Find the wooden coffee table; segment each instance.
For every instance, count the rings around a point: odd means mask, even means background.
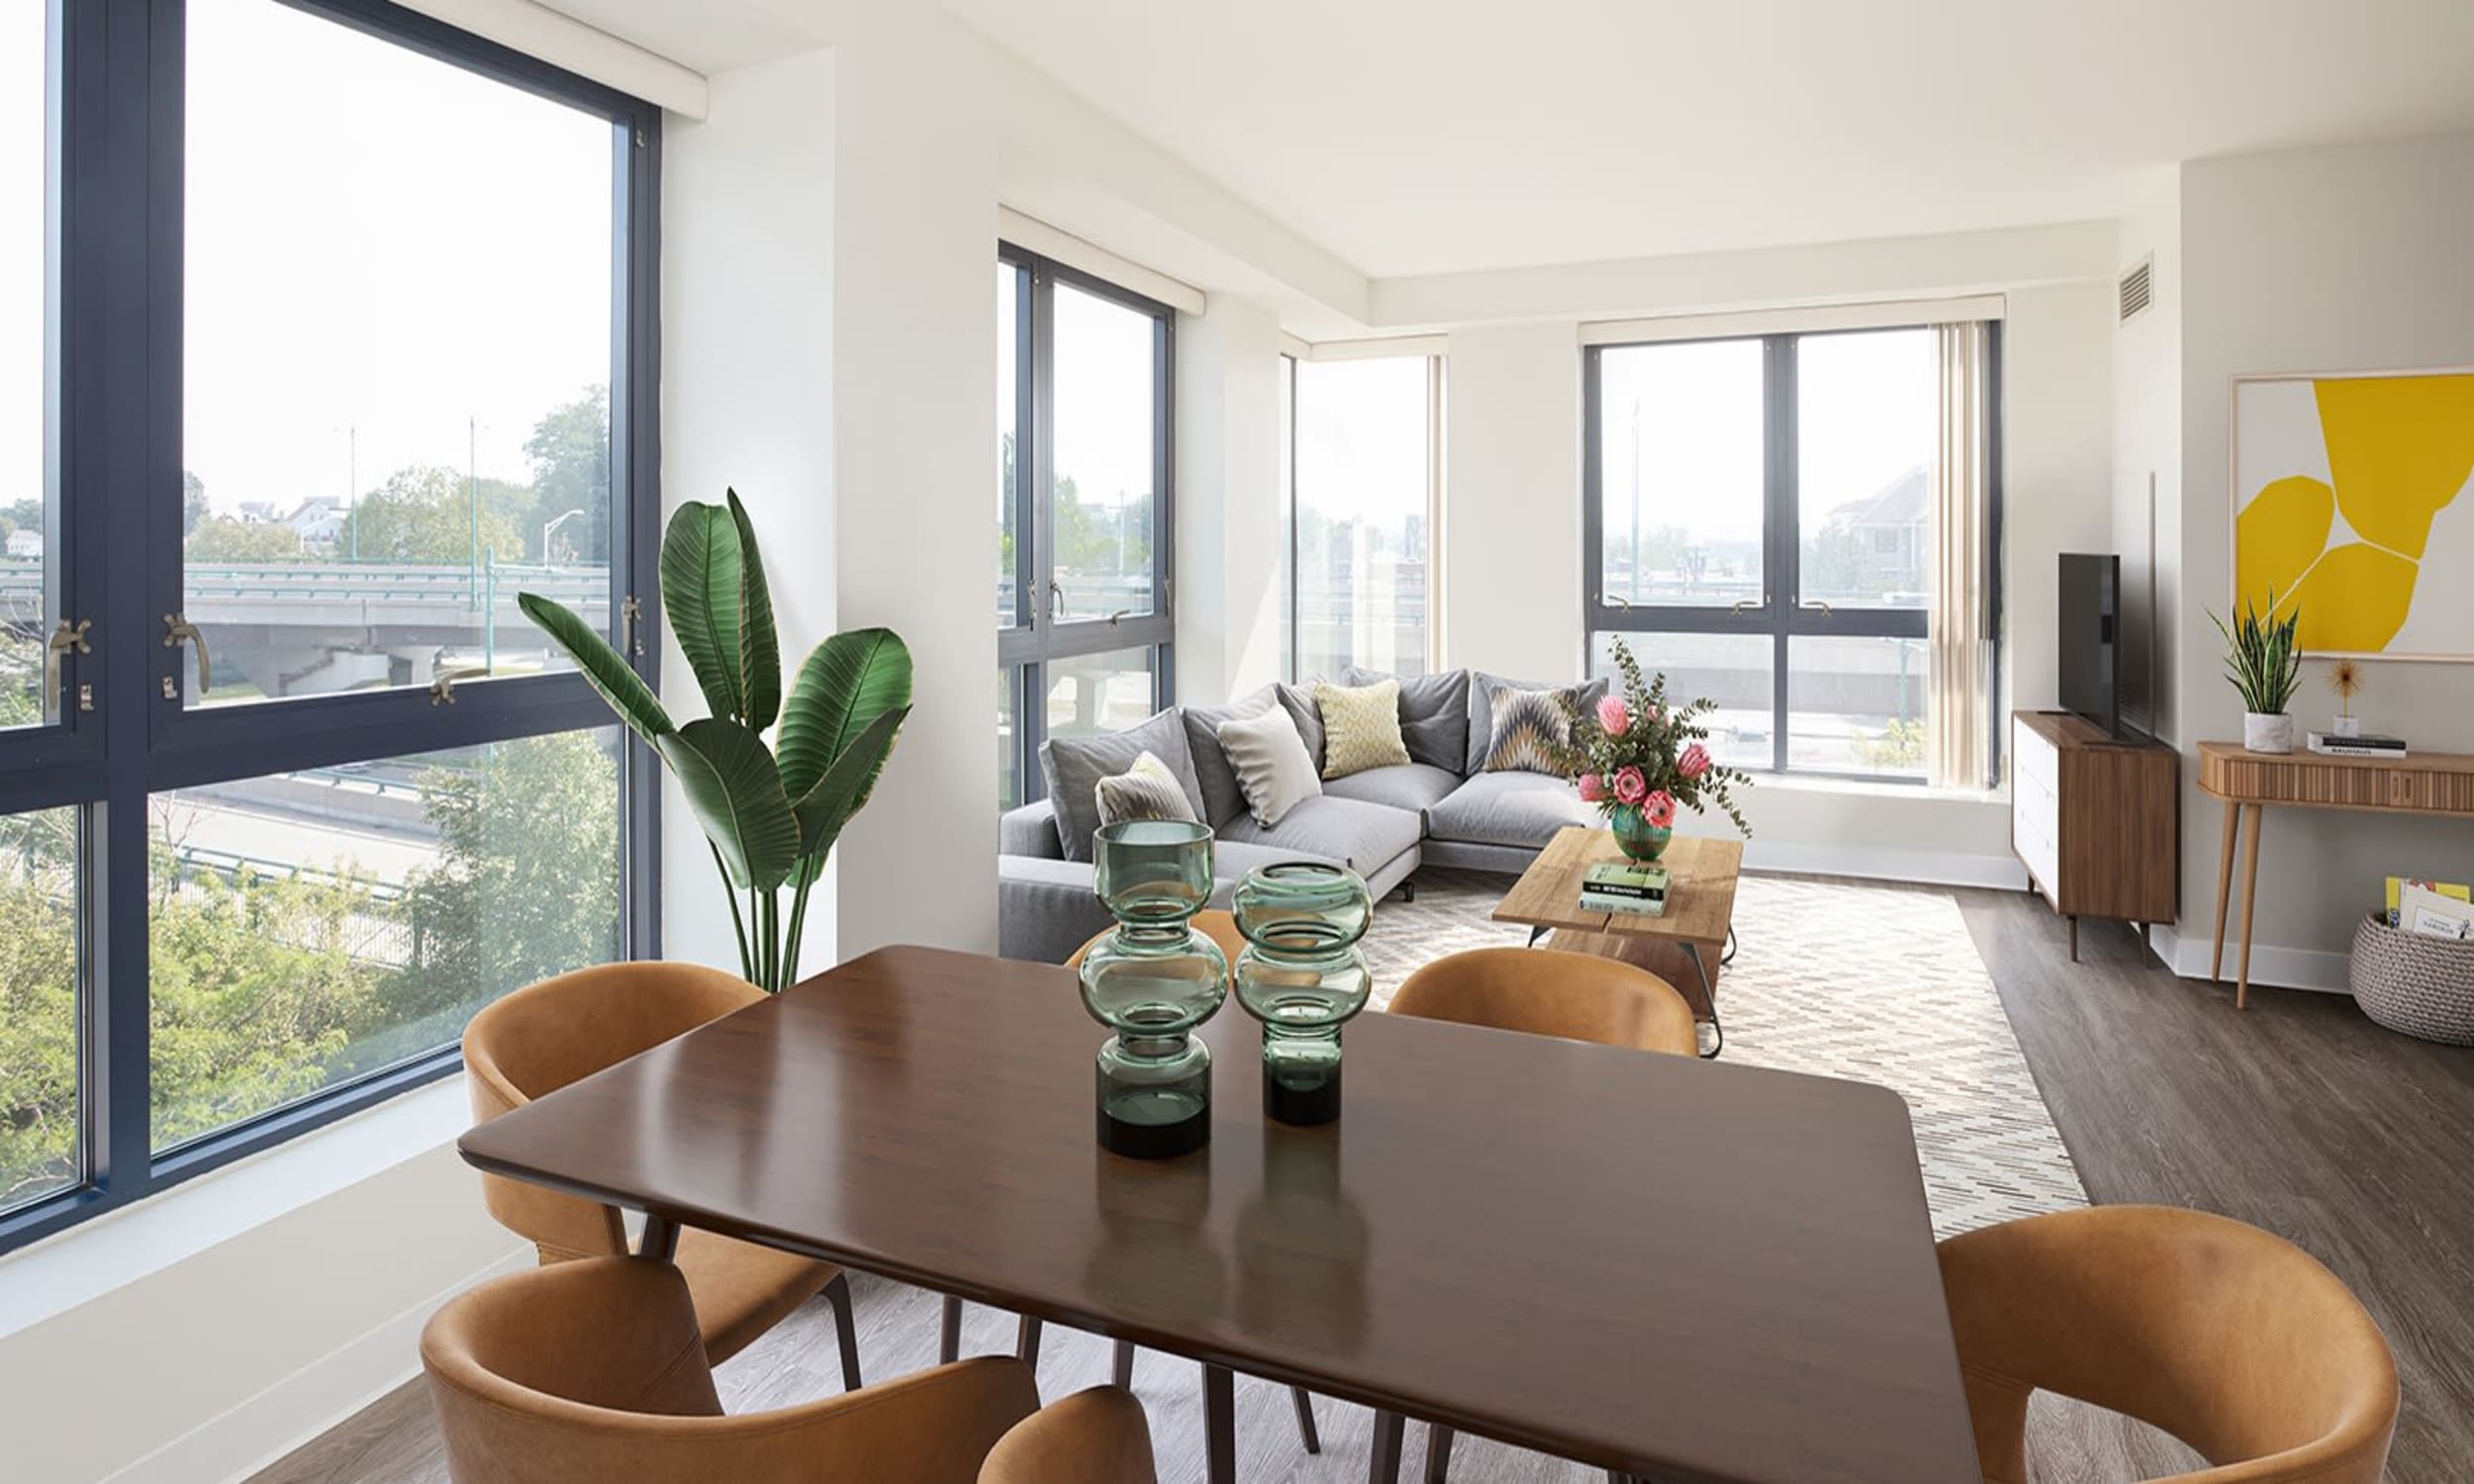
[[[1532,944],[1546,937],[1551,947],[1620,958],[1659,974],[1682,993],[1698,1017],[1716,1025],[1715,982],[1728,938],[1743,856],[1741,840],[1675,835],[1661,860],[1670,875],[1669,896],[1662,916],[1584,910],[1578,903],[1583,875],[1588,866],[1625,859],[1608,830],[1570,825],[1559,832],[1516,882],[1492,914],[1493,921],[1530,925]]]

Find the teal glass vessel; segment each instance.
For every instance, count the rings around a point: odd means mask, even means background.
[[[1294,861],[1259,868],[1240,882],[1233,899],[1235,921],[1249,945],[1239,956],[1235,974],[1239,1001],[1263,1026],[1263,1091],[1266,1116],[1285,1123],[1307,1125],[1330,1122],[1341,1109],[1342,1026],[1366,1007],[1373,981],[1359,943],[1371,923],[1374,902],[1364,879],[1344,867]]]
[[[1610,830],[1619,848],[1629,859],[1640,862],[1657,861],[1668,846],[1673,832],[1671,826],[1654,826],[1649,824],[1643,810],[1636,805],[1616,804],[1607,813]]]
[[[1080,969],[1081,995],[1090,1014],[1115,1033],[1099,1050],[1096,1068],[1097,1134],[1102,1147],[1134,1158],[1172,1158],[1201,1148],[1209,1139],[1211,1064],[1208,1048],[1190,1033],[1225,1003],[1229,969],[1225,956],[1208,936],[1191,928],[1190,919],[1208,901],[1213,883],[1212,836],[1207,826],[1184,821],[1126,821],[1100,828],[1094,840],[1096,889],[1119,925],[1087,953]]]

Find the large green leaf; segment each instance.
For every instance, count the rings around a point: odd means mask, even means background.
[[[746,716],[741,609],[745,566],[738,523],[724,507],[692,502],[682,506],[671,520],[662,545],[659,564],[663,603],[670,625],[698,680],[713,715],[738,721]]]
[[[891,752],[898,733],[910,708],[906,705],[881,714],[863,730],[807,792],[792,804],[800,826],[799,854],[803,862],[818,860],[831,849],[848,820],[864,806]]]
[[[772,756],[755,733],[736,721],[714,717],[695,720],[655,744],[679,779],[689,803],[720,857],[733,885],[767,892],[782,884],[799,857],[799,826]]]
[[[880,716],[909,706],[912,695],[912,660],[904,642],[888,628],[866,628],[835,634],[816,647],[803,664],[785,705],[777,738],[784,785],[794,798],[805,797],[825,773]]]
[[[642,739],[653,744],[677,730],[652,691],[608,641],[575,612],[555,602],[528,592],[519,594],[519,607],[570,655],[580,672],[618,716]]]
[[[759,548],[752,524],[734,489],[724,493],[742,552],[741,634],[741,670],[746,711],[743,719],[750,728],[760,733],[772,726],[779,712],[781,696],[781,662],[777,630]]]

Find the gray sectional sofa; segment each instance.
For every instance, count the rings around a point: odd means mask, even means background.
[[[1252,817],[1215,734],[1221,720],[1275,703],[1287,708],[1320,769],[1323,733],[1309,690],[1273,686],[1227,707],[1175,707],[1121,733],[1052,742],[1041,750],[1048,798],[1007,812],[1000,821],[1000,953],[1013,958],[1059,963],[1111,921],[1094,893],[1088,833],[1096,817],[1090,795],[1096,778],[1124,771],[1143,750],[1160,757],[1178,776],[1198,815],[1215,830],[1216,905],[1256,866],[1307,858],[1348,865],[1364,877],[1379,899],[1401,885],[1421,864],[1517,874],[1563,826],[1597,822],[1567,780],[1536,773],[1483,771],[1495,689],[1540,689],[1469,671],[1402,680],[1401,728],[1411,761],[1332,780],[1268,828]],[[1350,670],[1338,682],[1356,686],[1385,677]],[[1593,703],[1601,686],[1572,688],[1579,703]],[[1067,846],[1068,831],[1083,834],[1079,850]]]

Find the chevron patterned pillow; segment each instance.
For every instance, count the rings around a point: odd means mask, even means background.
[[[1099,779],[1094,788],[1101,827],[1127,820],[1160,820],[1194,821],[1196,816],[1185,790],[1170,768],[1154,754],[1144,750],[1124,774]]]
[[[1570,742],[1571,713],[1566,707],[1563,692],[1555,690],[1530,691],[1503,689],[1492,694],[1491,730],[1483,772],[1525,771],[1560,776],[1565,772],[1563,757]]]

